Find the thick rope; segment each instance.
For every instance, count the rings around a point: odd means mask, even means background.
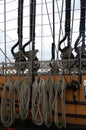
[[[86,1],[84,0],[80,0],[80,12],[81,10],[80,15],[80,24],[79,31],[79,35],[76,41],[75,42],[74,48],[76,53],[77,53],[77,56],[81,55],[79,54],[80,52],[78,48],[79,43],[80,45],[80,40],[82,37],[82,45],[81,46],[82,50],[81,51],[85,49],[85,20],[86,6]],[[83,58],[85,58],[83,53],[82,51],[81,56]],[[85,53],[86,55],[86,52]]]

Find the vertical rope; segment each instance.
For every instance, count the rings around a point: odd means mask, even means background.
[[[46,0],[45,1],[46,9],[48,17],[48,19],[49,23],[52,36],[53,36],[53,33],[50,20],[48,9]]]
[[[61,34],[62,27],[62,23],[63,11],[64,4],[64,0],[62,0],[62,5],[61,10],[60,23],[59,34],[58,43],[59,43]],[[58,48],[59,48],[59,47],[58,46]],[[59,44],[58,44],[58,45],[59,45]]]
[[[43,45],[42,47],[43,43],[43,0],[42,0],[41,9],[41,15],[42,13],[41,18],[41,61],[42,59],[42,53]]]
[[[4,0],[4,41],[5,45],[4,43],[5,51],[5,55],[6,53],[6,0]],[[5,64],[6,62],[6,55],[5,57]]]
[[[74,0],[73,5],[72,17],[72,21],[71,32],[71,42],[72,44],[72,40],[73,28],[74,17],[75,5],[75,0]]]

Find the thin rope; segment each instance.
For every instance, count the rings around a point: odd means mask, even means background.
[[[43,45],[42,47],[43,43],[43,36],[42,38],[43,34],[43,15],[41,15],[41,61],[42,59],[42,53]],[[42,3],[41,6],[41,14],[43,14],[43,5]],[[42,1],[43,4],[43,0]]]
[[[74,0],[73,5],[72,17],[72,21],[71,32],[71,42],[72,44],[72,39],[73,29],[74,17],[75,5],[75,0]]]
[[[61,34],[62,26],[62,20],[63,12],[64,0],[62,0],[62,4],[61,11],[60,23],[59,34],[58,42],[59,44]],[[58,58],[58,49],[57,51],[57,60]]]
[[[58,3],[58,1],[56,0],[57,9],[59,18],[59,22],[61,18],[60,16],[60,13]],[[62,31],[62,37],[63,35],[63,29]],[[62,26],[61,27],[62,29]]]
[[[45,1],[46,9],[48,17],[48,19],[49,23],[52,36],[53,38],[53,33],[50,20],[48,9],[46,0]]]

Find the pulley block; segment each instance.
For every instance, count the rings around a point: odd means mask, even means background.
[[[27,65],[25,62],[26,62],[26,58],[24,56],[21,51],[17,51],[19,52],[15,53],[14,57],[15,59],[15,66],[18,71],[20,70],[23,71],[26,69]]]

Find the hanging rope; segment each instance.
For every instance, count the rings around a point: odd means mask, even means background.
[[[61,21],[61,18],[62,16],[60,16],[59,5],[58,4],[58,0],[56,0],[57,9],[58,11],[59,21]],[[63,3],[62,6],[61,12],[63,12]],[[62,34],[63,36],[62,24],[61,25]],[[62,1],[64,4],[64,0]],[[62,15],[62,13],[60,14]],[[60,41],[60,40],[59,39],[59,41]]]
[[[15,65],[17,69],[17,70],[21,70],[24,71],[26,67],[26,64],[24,63],[21,64],[21,62],[25,62],[26,60],[23,54],[22,47],[22,39],[23,35],[22,34],[23,20],[23,0],[19,0],[18,3],[18,33],[17,31],[18,35],[18,41],[11,49],[11,53],[13,54],[16,64]],[[18,52],[14,52],[14,50],[18,45],[19,47],[19,51]]]
[[[26,53],[25,49],[32,41],[35,42],[35,24],[36,10],[36,0],[30,0],[30,39],[27,43],[23,45],[23,51],[24,55],[28,57],[28,50]]]
[[[61,13],[60,23],[59,34],[58,43],[59,43],[61,34],[62,27],[62,23],[63,11],[64,4],[64,0],[62,0]],[[57,53],[57,59],[58,57],[58,51]],[[58,45],[58,50],[59,48],[59,44]]]
[[[2,126],[9,127],[14,123],[15,119],[15,115],[14,108],[15,104],[14,97],[14,90],[13,83],[12,79],[9,79],[3,88],[2,94],[1,107],[1,123],[4,125]],[[8,94],[7,94],[9,91],[9,102],[8,104],[7,97],[8,99]]]
[[[73,30],[74,17],[75,7],[75,0],[73,2],[73,8],[72,15],[72,19],[71,32],[71,44],[72,42]]]
[[[43,111],[44,115],[44,120],[45,126],[49,128],[50,127],[51,127],[53,120],[53,114],[52,107],[53,99],[54,95],[53,90],[54,83],[52,79],[50,79],[50,76],[45,82],[45,87],[44,85],[42,89],[43,95],[43,109],[44,113]]]
[[[32,65],[29,67],[33,67],[31,68],[33,72],[31,73],[36,72],[37,72],[38,68],[39,70],[40,65],[37,57],[36,54],[38,52],[37,48],[35,51],[35,28],[36,14],[36,0],[31,0],[30,3],[30,39],[27,43],[23,45],[23,52],[25,56],[26,57],[27,57],[29,62],[32,62]],[[31,51],[29,50],[30,51],[25,51],[25,49],[31,42],[32,44],[32,50]]]
[[[19,108],[21,119],[24,119],[22,120],[26,119],[28,116],[29,106],[30,100],[31,86],[32,81],[30,77],[29,78],[27,77],[22,83],[20,89],[20,108],[19,106],[20,110]]]
[[[43,115],[44,110],[43,109],[43,102],[42,97],[43,99],[42,92],[42,88],[43,88],[45,83],[43,79],[41,77],[37,77],[34,82],[32,86],[32,109],[31,107],[32,118],[33,122],[37,125],[42,125],[43,123],[44,118]]]
[[[65,127],[66,129],[66,123],[65,110],[65,94],[66,90],[65,92],[66,88],[66,83],[64,79],[60,78],[60,80],[56,82],[54,86],[54,90],[55,94],[52,106],[52,110],[54,111],[54,118],[55,124],[58,128],[62,128]],[[62,122],[59,122],[58,117],[58,96],[62,97],[61,98],[62,114]]]
[[[18,102],[19,111],[20,109],[21,111],[20,107],[21,105],[20,102],[21,104],[20,100],[21,96],[20,93],[20,89],[22,82],[20,79],[20,77],[18,77],[18,78],[14,83],[14,90],[18,96],[18,100],[17,98]],[[17,107],[14,107],[15,111],[14,114],[15,112],[15,117],[17,120],[20,116],[20,112],[17,113],[15,108]]]
[[[80,11],[81,9],[80,16],[80,24],[79,31],[79,35],[75,43],[74,47],[75,51],[77,54],[76,58],[77,56],[78,58],[81,52],[81,58],[86,58],[85,44],[85,20],[86,6],[86,1],[84,0],[80,0]],[[78,46],[80,44],[80,40],[82,37],[82,45],[80,49]]]
[[[48,18],[49,23],[52,36],[53,38],[53,33],[51,24],[49,14],[47,3],[47,1],[45,0],[46,9]]]
[[[71,0],[66,0],[65,7],[66,11],[65,16],[65,35],[61,41],[59,43],[58,48],[61,52],[62,54],[61,55],[62,59],[74,58],[74,57],[72,53],[72,49],[70,41],[70,28],[71,14]],[[67,38],[67,46],[62,49],[61,46],[61,45]]]
[[[51,62],[54,58],[55,60],[55,27],[54,26],[55,24],[54,21],[55,23],[54,19],[55,21],[54,12],[55,14],[54,9],[54,1],[52,2],[53,4],[53,8],[52,6],[53,10],[53,30],[52,28],[50,20],[48,8],[46,0],[45,1],[46,9],[49,23],[50,28],[53,40],[53,41],[51,50],[52,54]]]

